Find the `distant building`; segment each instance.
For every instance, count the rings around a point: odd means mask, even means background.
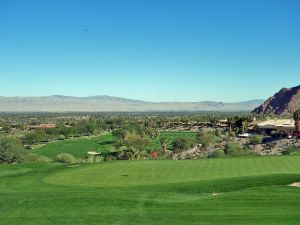
[[[225,128],[229,126],[229,123],[227,119],[221,119],[217,122],[217,126],[223,128]]]
[[[272,131],[283,131],[289,135],[290,135],[294,134],[295,130],[295,121],[292,119],[272,119],[267,121],[259,122],[257,124],[257,128],[261,131],[266,133],[270,133]]]

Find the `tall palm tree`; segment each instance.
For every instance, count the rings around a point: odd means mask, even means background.
[[[234,117],[230,117],[226,120],[228,120],[229,132],[231,135],[232,133],[233,132],[235,128],[236,118]]]
[[[166,139],[164,138],[160,138],[160,143],[164,154],[167,150],[167,146]]]
[[[298,110],[294,112],[293,117],[295,121],[295,130],[298,138],[300,134],[300,110]]]

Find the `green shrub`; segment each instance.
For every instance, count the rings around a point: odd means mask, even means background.
[[[201,144],[202,144],[203,147],[206,148],[210,145],[212,145],[219,141],[219,139],[216,135],[215,133],[210,132],[206,132],[202,130],[198,132],[196,138],[197,136],[197,141]]]
[[[234,142],[230,142],[226,144],[225,149],[225,153],[226,155],[234,157],[239,156],[246,156],[250,155],[250,153],[249,149],[245,149],[240,147],[239,144],[240,143]]]
[[[213,151],[209,156],[209,158],[221,158],[226,157],[226,156],[223,150],[217,149]]]
[[[31,145],[35,144],[42,141],[44,133],[43,133],[39,131],[30,131],[32,132],[25,133],[24,138],[23,136],[23,140],[24,144]]]
[[[142,137],[134,133],[128,133],[126,136],[125,144],[129,149],[133,149],[140,150],[140,151],[144,150],[149,143],[149,140]]]
[[[181,136],[183,137],[175,137],[177,138],[173,139],[172,144],[172,150],[186,150],[194,147],[195,146],[195,142],[191,137],[185,136]]]
[[[92,164],[99,163],[103,161],[103,158],[100,156],[96,156],[91,155],[87,156],[87,157],[83,159],[79,159],[78,158],[77,163],[84,164]]]
[[[282,151],[282,155],[299,155],[300,153],[300,148],[290,147]]]
[[[57,155],[55,160],[58,162],[63,163],[72,163],[76,162],[76,161],[75,157],[71,154],[67,153],[62,153]]]
[[[262,135],[254,135],[250,137],[250,143],[254,145],[261,144],[263,139]]]
[[[28,153],[28,151],[24,150],[24,147],[19,139],[10,137],[1,137],[0,140],[0,163],[18,163],[23,161]]]
[[[102,157],[100,156],[89,155],[86,159],[86,162],[89,163],[100,163],[102,161]]]

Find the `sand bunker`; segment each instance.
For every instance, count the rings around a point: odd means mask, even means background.
[[[66,167],[69,167],[67,168],[79,167],[81,165],[71,165]]]
[[[291,184],[288,186],[299,187],[300,187],[300,182],[295,182]]]
[[[224,193],[212,193],[212,196],[217,196],[222,194]]]

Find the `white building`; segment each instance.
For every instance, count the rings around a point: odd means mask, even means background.
[[[258,130],[259,129],[265,131],[270,131],[274,130],[279,131],[284,131],[288,134],[293,134],[295,130],[295,121],[292,119],[272,119],[270,120],[269,120],[257,123]]]

